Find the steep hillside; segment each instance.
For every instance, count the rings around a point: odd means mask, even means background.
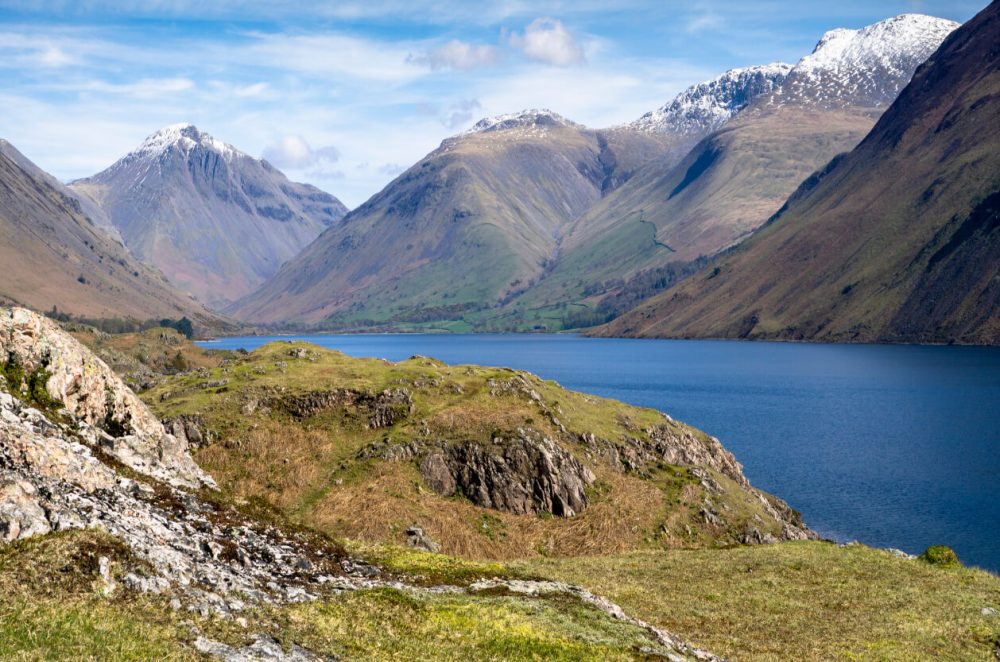
[[[527,294],[507,316],[515,320],[531,314],[548,320],[548,326],[557,328],[579,313],[583,302],[597,314],[583,321],[601,321],[600,316],[617,312],[614,306],[601,305],[602,299],[616,297],[638,273],[677,265],[672,274],[652,272],[668,284],[686,264],[734,245],[766,221],[806,177],[840,153],[852,149],[865,135],[915,70],[958,24],[925,16],[903,15],[857,30],[835,30],[824,35],[813,52],[764,89],[718,130],[703,140],[675,167],[663,168],[654,163],[638,172],[627,184],[595,205],[574,226],[563,242],[561,260],[539,286]]]
[[[55,306],[62,312],[95,318],[132,317],[137,319],[189,317],[201,326],[215,326],[223,321],[195,301],[173,290],[163,277],[135,260],[125,248],[95,226],[75,199],[66,194],[64,187],[18,152],[10,143],[0,140],[0,262],[3,266],[0,281],[0,298],[47,312]]]
[[[98,175],[71,183],[70,188],[86,203],[100,209],[119,232],[134,255],[161,270],[173,284],[217,309],[252,290],[345,213],[347,209],[333,196],[308,185],[293,183],[267,162],[249,156],[188,124],[167,127],[150,136],[141,146]]]
[[[530,111],[484,119],[463,135],[452,138],[359,209],[269,283],[228,310],[246,319],[267,322],[291,320],[335,327],[442,325],[452,329],[508,323],[497,320],[492,309],[510,302],[542,280],[560,260],[562,240],[582,213],[644,170],[671,169],[700,140],[726,122],[758,96],[772,91],[787,75],[788,64],[734,70],[684,91],[668,104],[630,124],[599,131],[588,130],[548,111]],[[528,316],[520,316],[515,324],[531,324]]]
[[[624,179],[642,162],[669,150],[669,140],[624,130],[594,132],[549,111],[535,111],[484,119],[466,133],[444,141],[441,146],[328,231],[259,290],[227,310],[246,320],[268,322],[291,320],[335,326],[357,326],[455,319],[472,311],[489,308],[527,288],[544,274],[558,256],[561,237],[571,222]]]
[[[1000,5],[993,4],[951,36],[920,70],[860,146],[803,184],[771,222],[737,250],[674,291],[666,293],[603,329],[605,334],[813,339],[817,340],[999,343],[1000,335],[1000,89]]]

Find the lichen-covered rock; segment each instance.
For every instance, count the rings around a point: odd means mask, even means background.
[[[44,510],[40,505],[37,491],[32,483],[22,480],[0,476],[0,542],[9,542],[30,536],[48,533],[51,529]]]
[[[520,429],[515,436],[508,438],[497,437],[490,443],[471,442],[446,444],[428,453],[421,464],[423,477],[430,487],[444,496],[450,496],[459,491],[476,505],[520,514],[535,513],[549,513],[559,516],[571,517],[587,508],[586,487],[595,481],[595,475],[569,452],[549,438],[531,429]]]
[[[47,376],[44,385],[49,397],[63,406],[75,421],[92,430],[91,438],[103,445],[106,452],[135,470],[172,484],[193,487],[214,484],[213,480],[197,466],[189,454],[185,443],[168,434],[159,420],[107,365],[52,321],[34,312],[20,308],[0,308],[0,362],[8,365],[15,364],[26,374],[43,374]]]

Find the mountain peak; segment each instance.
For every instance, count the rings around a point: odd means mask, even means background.
[[[773,91],[784,79],[792,68],[788,63],[776,62],[766,65],[732,69],[715,78],[689,87],[669,103],[656,110],[650,112],[624,127],[646,133],[675,133],[691,135],[708,133],[719,128],[747,105],[756,96]]]
[[[865,103],[879,105],[889,103],[909,80],[917,66],[924,62],[959,24],[952,21],[919,14],[902,14],[856,30],[840,28],[825,33],[812,52],[798,62],[789,76],[789,83],[780,91],[786,96],[801,100],[806,99],[827,103],[832,99],[852,99]]]
[[[136,156],[149,156],[158,155],[174,147],[186,153],[195,147],[199,146],[219,153],[228,160],[236,156],[246,156],[243,152],[199,129],[192,123],[178,123],[163,127],[146,138],[142,144],[130,154]]]
[[[825,33],[811,54],[803,58],[796,66],[796,70],[835,69],[848,66],[879,65],[898,72],[900,60],[908,60],[930,48],[935,50],[947,35],[959,26],[956,22],[919,14],[902,14],[856,30],[840,28]]]
[[[472,127],[461,135],[465,135],[521,128],[578,127],[579,125],[548,109],[526,109],[519,112],[498,115],[481,119]]]

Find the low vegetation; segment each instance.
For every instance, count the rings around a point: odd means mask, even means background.
[[[406,528],[418,523],[447,553],[479,558],[508,559],[531,554],[566,555],[617,552],[638,548],[695,547],[735,544],[751,529],[780,538],[782,529],[758,494],[718,471],[658,462],[628,465],[628,452],[659,426],[697,446],[713,443],[705,434],[664,417],[662,413],[565,390],[556,383],[508,369],[449,365],[419,356],[396,364],[376,359],[357,359],[300,342],[269,344],[249,354],[230,354],[221,365],[167,378],[141,395],[161,418],[194,420],[213,442],[196,451],[196,460],[237,497],[261,496],[301,522],[337,536],[371,542],[404,543]],[[431,488],[420,468],[420,445],[491,444],[527,429],[552,439],[594,471],[596,480],[587,488],[588,507],[571,519],[542,512],[521,514],[482,507],[460,494],[444,496]],[[411,405],[394,405],[388,420],[373,424],[370,402],[384,394],[405,394]],[[607,453],[622,453],[618,464],[607,459]]]
[[[614,619],[574,599],[562,597],[538,598],[497,594],[436,593],[386,588],[352,591],[308,603],[248,608],[237,621],[172,609],[169,595],[143,596],[126,589],[119,581],[125,572],[141,565],[118,540],[99,531],[78,531],[33,538],[0,548],[0,660],[94,659],[112,660],[204,660],[194,646],[198,636],[240,649],[262,633],[274,638],[287,652],[297,645],[317,654],[352,660],[457,660],[480,659],[630,660],[646,658],[644,651],[657,651],[657,643],[643,630]],[[425,566],[428,562],[411,559],[410,565]]]
[[[842,547],[829,543],[808,541],[720,550],[688,550],[646,551],[614,556],[567,559],[537,558],[515,565],[523,571],[578,583],[612,599],[637,616],[676,633],[724,657],[741,660],[985,660],[1000,657],[1000,578],[992,574],[955,565],[943,567],[897,557],[890,553],[855,544]]]
[[[312,603],[250,607],[233,620],[171,608],[171,595],[148,596],[131,592],[120,579],[128,572],[143,574],[143,564],[118,540],[98,530],[57,533],[0,546],[0,659],[202,659],[194,644],[202,636],[238,649],[265,633],[287,650],[295,646],[342,659],[647,659],[656,646],[645,631],[615,620],[569,596],[528,597],[500,591],[427,591],[441,585],[467,587],[483,579],[549,579],[581,585],[616,602],[629,613],[729,659],[985,660],[1000,656],[1000,577],[962,566],[948,547],[932,547],[915,561],[866,547],[811,541],[749,546],[735,545],[730,530],[706,522],[701,481],[688,467],[654,462],[637,471],[613,470],[595,461],[596,481],[587,488],[589,508],[572,519],[537,513],[520,515],[477,506],[462,494],[444,498],[429,488],[414,460],[393,461],[361,452],[427,438],[466,439],[527,426],[559,439],[586,461],[595,460],[581,435],[620,440],[668,420],[658,413],[564,390],[556,384],[510,370],[472,366],[450,367],[422,356],[398,363],[348,357],[301,343],[273,343],[254,352],[205,352],[173,330],[154,329],[116,337],[81,329],[76,333],[127,373],[149,377],[143,396],[163,418],[187,417],[207,433],[198,460],[218,478],[223,492],[203,495],[261,522],[322,539],[334,534],[351,556],[369,560],[409,589],[377,588],[327,595]],[[406,388],[413,401],[374,426],[370,410],[356,404],[309,409],[309,394],[337,389],[366,395]],[[731,479],[713,473],[726,494],[713,496],[732,522],[754,521],[755,505]],[[406,547],[408,527],[418,523],[447,553],[439,554]],[[31,381],[5,364],[5,380]]]

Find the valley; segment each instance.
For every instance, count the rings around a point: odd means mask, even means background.
[[[880,5],[824,6],[778,1],[667,7],[661,3],[373,3],[277,3],[16,3],[0,11],[5,82],[0,157],[0,660],[222,660],[226,662],[365,660],[982,660],[1000,657],[1000,506],[995,496],[1000,448],[1000,0],[981,7],[938,0]]]

